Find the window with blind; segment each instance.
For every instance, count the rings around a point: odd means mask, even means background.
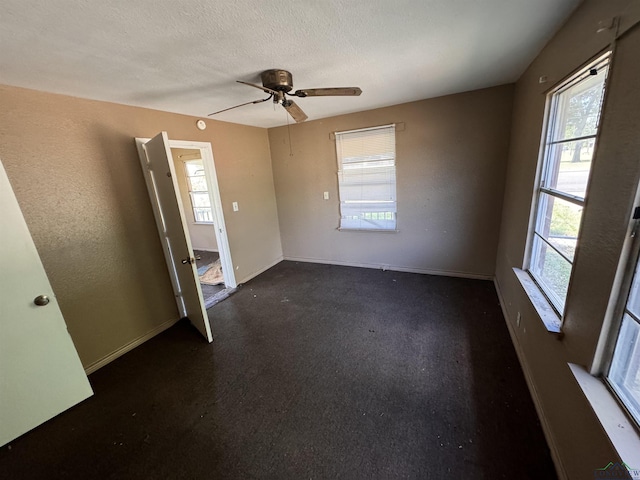
[[[529,272],[559,315],[563,314],[579,233],[582,214],[587,195],[587,188],[598,129],[605,84],[609,65],[609,52],[560,85],[549,94],[548,101],[547,125],[544,137],[540,184],[536,193],[535,221],[531,233]]]
[[[383,126],[335,133],[337,154],[340,207],[340,229],[349,230],[392,231],[396,230],[396,180],[395,157],[395,125]]]

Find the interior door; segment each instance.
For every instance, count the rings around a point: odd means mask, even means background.
[[[184,210],[179,194],[177,179],[166,132],[162,132],[146,143],[137,138],[140,157],[161,240],[165,251],[165,257],[170,274],[179,311],[183,317],[188,317],[191,322],[209,342],[213,340],[196,267],[193,250],[188,232]]]
[[[92,395],[92,390],[68,331],[50,284],[3,166],[0,162],[0,446],[5,444]]]

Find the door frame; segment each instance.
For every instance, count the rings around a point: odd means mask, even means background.
[[[236,288],[237,284],[235,276],[222,205],[212,146],[210,142],[204,142],[177,140],[168,139],[169,148],[177,148],[199,150],[202,158],[214,220],[214,231],[218,247],[224,279],[225,287],[230,288]],[[178,283],[174,265],[169,261],[167,262],[172,284],[175,290]],[[142,146],[152,138],[135,138],[138,152],[142,152]],[[178,201],[182,202],[180,192],[176,190]],[[154,211],[158,208],[152,201]],[[171,160],[175,167],[175,162],[172,155]],[[166,241],[161,237],[163,243]]]
[[[207,142],[201,142],[174,140],[169,139],[169,144],[170,148],[176,148],[200,150],[206,177],[208,191],[210,198],[214,220],[214,229],[220,257],[225,286],[228,288],[237,288],[237,283],[235,277],[226,227],[223,210],[212,147],[211,143]]]

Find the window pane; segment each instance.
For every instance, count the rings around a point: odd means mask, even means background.
[[[204,176],[197,176],[193,177],[188,177],[189,187],[189,191],[207,192],[208,189],[206,179]]]
[[[340,209],[344,212],[341,218],[341,228],[348,229],[367,229],[372,230],[395,229],[395,219],[392,212],[374,212],[366,211],[356,206],[348,205]]]
[[[584,198],[588,182],[595,142],[594,138],[552,145],[548,147],[547,167],[543,186],[547,188],[558,190],[572,195]]]
[[[629,295],[627,306],[627,310],[628,310],[638,318],[640,318],[640,272],[638,271],[638,267],[637,265],[631,289]]]
[[[539,202],[538,219],[535,231],[544,238],[563,254],[573,261],[582,213],[582,207],[545,193],[540,193]]]
[[[569,262],[549,246],[536,235],[534,235],[530,271],[559,312],[563,312],[572,266]]]
[[[614,354],[609,374],[609,380],[616,391],[636,421],[640,424],[640,344],[639,339],[640,327],[633,318],[626,314],[623,319]]]
[[[194,207],[209,207],[211,206],[210,202],[210,198],[208,193],[198,193],[196,192],[191,194],[192,201]]]
[[[596,134],[603,95],[603,86],[608,68],[607,66],[597,69],[597,75],[589,75],[584,80],[557,94],[554,99],[556,111],[554,126],[550,141],[582,137]]]
[[[210,208],[194,208],[194,217],[196,222],[205,222],[212,223],[213,221],[213,217],[212,212]]]
[[[187,170],[187,176],[204,176],[204,168],[201,160],[194,160],[185,162],[186,172]]]

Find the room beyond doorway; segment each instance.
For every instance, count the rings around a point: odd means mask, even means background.
[[[200,250],[194,249],[200,284],[206,309],[210,308],[214,305],[227,298],[230,294],[234,292],[236,288],[229,288],[225,286],[223,273],[218,252]]]
[[[216,233],[216,224],[214,210],[215,203],[210,193],[217,187],[206,177],[202,148],[187,148],[171,147],[171,152],[176,174],[176,178],[185,218],[185,224],[193,249],[205,309],[209,308],[225,298],[236,289],[230,288],[226,273],[223,275],[222,261]]]

